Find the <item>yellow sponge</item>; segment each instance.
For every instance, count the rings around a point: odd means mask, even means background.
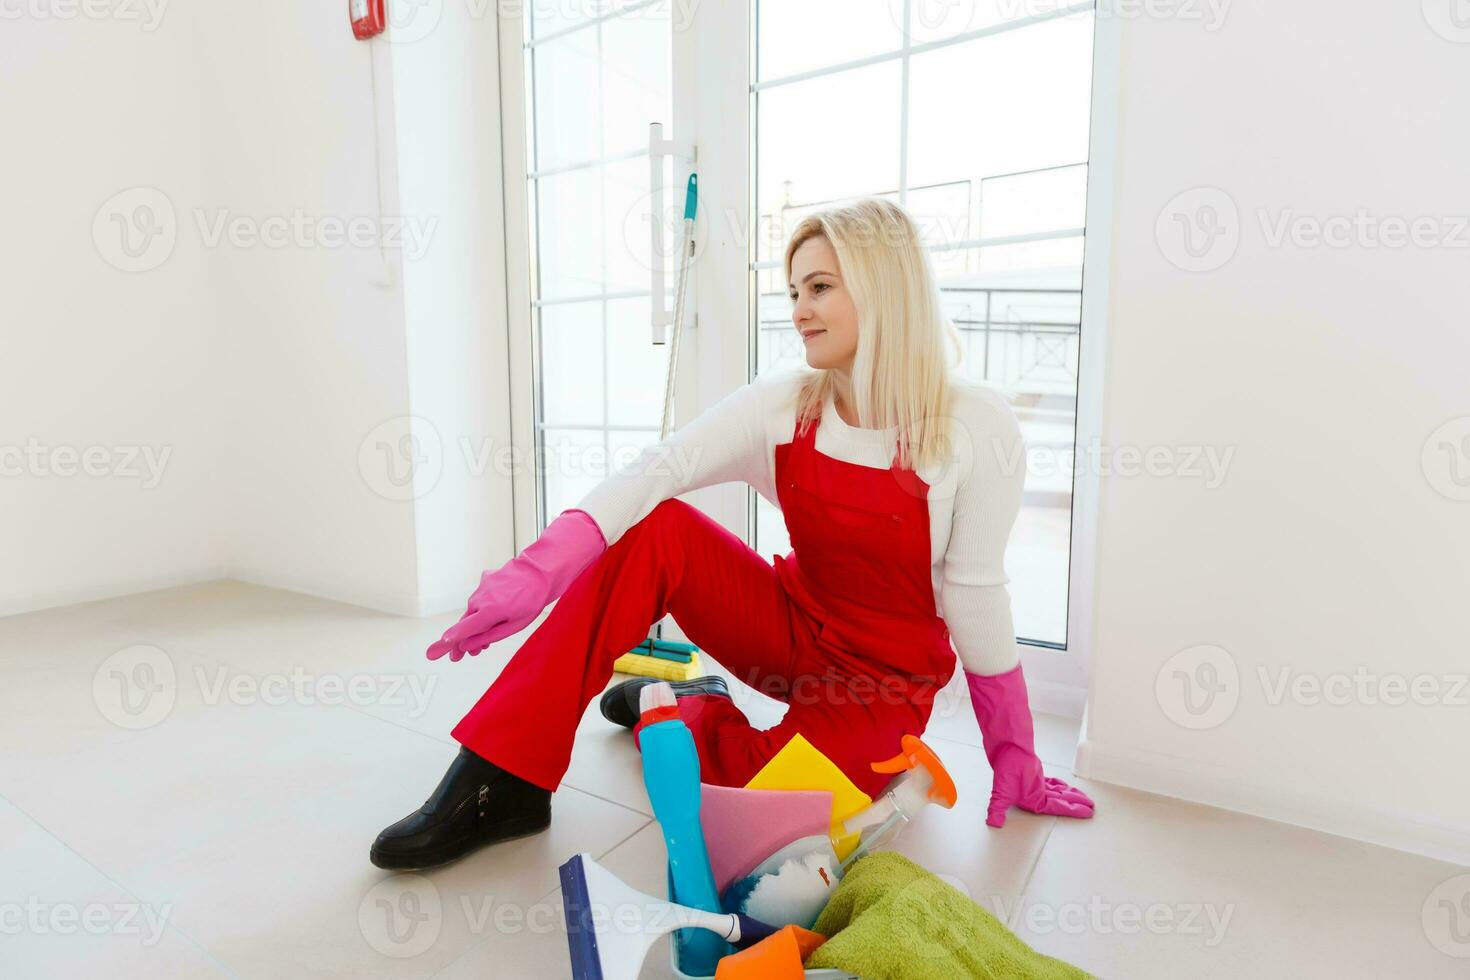
[[[689,662],[683,663],[657,657],[629,652],[622,655],[614,662],[613,669],[618,672],[672,681],[688,680],[699,675],[700,665],[698,652],[695,650]]]
[[[860,833],[843,834],[842,822],[869,806],[873,800],[856,787],[840,769],[798,732],[745,786],[751,789],[780,790],[823,790],[832,792],[833,804],[830,833],[836,858],[843,859],[857,846]]]

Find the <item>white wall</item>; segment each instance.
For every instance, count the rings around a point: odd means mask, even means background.
[[[1364,210],[1381,219],[1470,215],[1470,131],[1452,116],[1457,96],[1470,89],[1470,43],[1452,43],[1432,30],[1415,2],[1347,15],[1327,0],[1237,4],[1217,31],[1179,20],[1140,18],[1124,22],[1102,436],[1108,446],[1212,446],[1236,451],[1223,483],[1215,490],[1190,477],[1103,477],[1097,543],[1097,596],[1082,773],[1470,863],[1470,783],[1464,779],[1470,706],[1434,706],[1308,703],[1291,695],[1273,706],[1258,673],[1327,676],[1356,670],[1450,685],[1466,671],[1470,504],[1439,493],[1420,464],[1425,441],[1446,420],[1470,415],[1469,232],[1458,228],[1459,247],[1271,247],[1258,214],[1328,217]],[[1174,265],[1178,238],[1156,237],[1156,220],[1175,195],[1199,186],[1222,190],[1240,210],[1238,251],[1218,269],[1190,273]],[[1185,728],[1178,677],[1156,695],[1156,680],[1172,656],[1205,643],[1224,649],[1220,713],[1208,728]],[[1168,664],[1199,680],[1197,661]]]
[[[511,485],[513,460],[501,452],[511,444],[512,408],[509,379],[498,38],[494,5],[450,4],[418,8],[393,43],[376,42],[391,59],[393,119],[398,170],[396,211],[433,227],[426,249],[402,256],[411,412],[425,423],[425,436],[439,445],[443,463],[420,488],[415,500],[418,612],[424,615],[462,608],[484,569],[497,566],[515,555]],[[432,22],[420,21],[438,10]]]
[[[226,575],[411,615],[461,605],[483,569],[512,557],[508,473],[470,471],[458,449],[508,443],[496,33],[493,4],[475,20],[454,4],[432,25],[399,15],[397,40],[354,41],[343,6],[272,0],[248,5],[171,0],[124,7],[145,21],[5,17],[0,35],[0,88],[0,126],[12,151],[0,156],[7,234],[1,237],[0,446],[143,447],[169,455],[156,488],[130,477],[0,475],[0,614]],[[141,271],[119,271],[119,237],[94,241],[93,216],[112,195],[137,186],[161,191],[177,232],[173,249],[143,255]],[[404,253],[342,241],[349,221],[390,227],[411,220],[419,236]],[[415,412],[431,421],[446,438],[404,451],[399,442]],[[11,449],[0,467],[26,466]],[[429,464],[408,470],[409,457],[424,454]]]
[[[182,235],[170,254],[162,236],[138,258],[163,263],[149,272],[123,272],[106,258],[123,259],[121,233],[104,220],[99,240],[93,238],[94,215],[113,195],[137,187],[158,188],[177,204],[199,198],[203,185],[198,134],[204,116],[197,85],[193,10],[181,3],[146,31],[142,21],[22,17],[0,20],[0,216],[0,470],[0,614],[219,576],[226,550],[213,503],[221,483],[214,456],[219,433],[220,344],[203,247]],[[142,462],[145,447],[162,463],[161,476],[149,476]],[[66,454],[93,450],[89,476]],[[49,452],[30,462],[14,454],[30,445]],[[118,205],[126,218],[143,199],[136,196]],[[158,228],[167,223],[166,204],[154,213]]]
[[[218,395],[224,415],[219,465],[226,484],[219,503],[227,519],[224,543],[231,577],[406,613],[415,611],[417,598],[413,504],[388,497],[387,459],[370,448],[367,457],[378,468],[363,472],[358,449],[379,424],[409,414],[402,288],[388,285],[379,248],[339,244],[323,221],[379,220],[372,46],[352,39],[344,7],[271,0],[261,4],[199,4],[200,89],[210,111],[203,133],[209,191],[201,202],[211,222],[222,211],[251,223],[300,215],[304,230],[281,248],[245,238],[213,248],[216,323],[223,334],[227,371]],[[391,143],[383,155],[391,169]]]

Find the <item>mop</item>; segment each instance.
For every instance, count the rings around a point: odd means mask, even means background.
[[[618,672],[667,680],[689,680],[699,674],[698,650],[694,645],[661,638],[661,625],[655,624],[648,638],[616,660],[612,668]],[[689,266],[695,250],[694,226],[697,207],[697,174],[691,173],[687,182],[679,265],[672,325],[673,335],[667,370],[660,434],[660,441],[667,438],[672,428],[673,400],[679,360],[680,341],[684,316]]]
[[[649,950],[661,936],[685,928],[707,929],[738,948],[747,946],[776,933],[777,928],[742,915],[707,912],[659,899],[633,889],[585,853],[579,853],[559,867],[568,942],[574,980],[636,980]]]

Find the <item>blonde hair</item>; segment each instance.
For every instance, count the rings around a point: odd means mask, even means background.
[[[844,283],[851,294],[858,316],[858,343],[850,378],[859,427],[881,429],[896,425],[901,467],[915,469],[946,460],[951,449],[947,422],[951,404],[949,374],[952,364],[946,357],[943,340],[950,340],[957,364],[963,355],[958,332],[944,315],[937,284],[917,226],[902,207],[883,199],[867,198],[808,214],[797,224],[785,249],[784,267],[788,283],[795,250],[812,237],[826,237],[836,253]],[[796,416],[801,433],[822,414],[824,404],[838,392],[834,371],[819,368],[803,381],[797,395]]]

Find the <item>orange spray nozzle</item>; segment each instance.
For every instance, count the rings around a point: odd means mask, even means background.
[[[902,751],[891,759],[870,764],[873,771],[881,773],[897,773],[922,767],[931,777],[931,785],[928,791],[928,800],[939,804],[945,808],[952,808],[958,799],[955,784],[935,752],[916,736],[906,733],[901,740]]]

